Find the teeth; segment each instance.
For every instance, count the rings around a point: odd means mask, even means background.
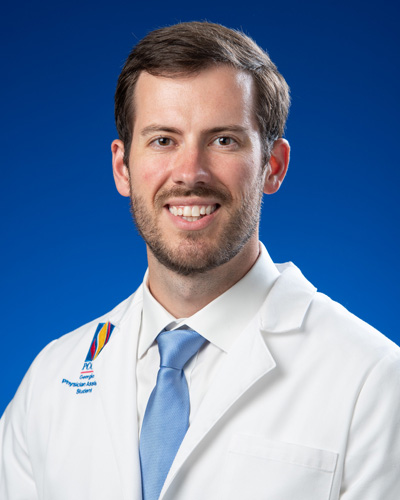
[[[216,205],[207,205],[209,206],[201,205],[196,205],[174,206],[169,205],[169,211],[175,216],[181,216],[184,220],[191,221],[195,221],[199,219],[205,215],[209,215],[216,210]]]

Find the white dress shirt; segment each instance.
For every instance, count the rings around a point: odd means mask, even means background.
[[[275,281],[279,277],[279,272],[270,258],[264,245],[260,244],[261,250],[259,258],[247,274],[238,282],[225,292],[189,318],[175,318],[152,296],[147,285],[147,271],[143,281],[143,313],[138,343],[137,378],[137,394],[138,422],[140,430],[149,397],[155,385],[160,362],[158,347],[155,341],[158,334],[165,328],[169,330],[186,325],[203,336],[207,341],[194,357],[185,366],[184,371],[188,385],[190,398],[190,421],[192,420],[206,392],[218,370],[237,338],[261,307]]]

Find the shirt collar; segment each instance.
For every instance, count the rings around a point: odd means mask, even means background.
[[[243,278],[229,289],[195,314],[188,318],[175,319],[151,294],[147,285],[147,270],[143,282],[143,316],[138,349],[138,357],[142,357],[152,344],[159,333],[165,328],[170,329],[182,324],[187,325],[223,351],[227,353],[237,338],[261,307],[274,283],[280,274],[270,257],[264,245],[260,243],[261,250],[260,255],[255,264]]]

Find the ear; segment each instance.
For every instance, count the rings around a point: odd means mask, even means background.
[[[264,184],[264,194],[272,194],[278,191],[285,176],[288,168],[290,157],[290,145],[286,139],[280,138],[275,141],[272,150],[270,159],[266,169],[266,174]]]
[[[114,140],[111,145],[112,157],[112,163],[114,180],[118,191],[122,196],[129,197],[130,195],[130,187],[129,172],[128,168],[124,162],[124,155],[125,151],[124,144],[121,140]]]

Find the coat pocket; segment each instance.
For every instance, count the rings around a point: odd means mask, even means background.
[[[228,453],[228,459],[223,476],[223,483],[220,498],[226,500],[242,499],[251,500],[329,500],[334,473],[336,466],[338,455],[334,452],[283,442],[272,441],[260,436],[248,435],[235,435],[231,442]]]

